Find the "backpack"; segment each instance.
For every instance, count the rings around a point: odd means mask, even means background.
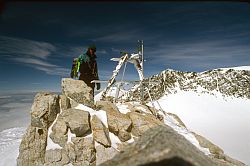
[[[70,75],[72,79],[73,78],[77,78],[80,76],[78,76],[80,65],[80,59],[78,58],[74,58],[72,66]]]

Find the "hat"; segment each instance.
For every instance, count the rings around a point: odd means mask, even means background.
[[[90,50],[91,48],[95,53],[96,51],[96,46],[95,45],[91,45],[87,48]]]

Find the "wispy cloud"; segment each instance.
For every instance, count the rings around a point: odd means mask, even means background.
[[[47,74],[54,75],[59,75],[63,76],[69,73],[69,69],[53,64],[49,61],[49,56],[50,56],[58,50],[60,50],[60,48],[55,46],[51,43],[35,41],[26,39],[9,37],[4,36],[0,36],[0,55],[13,62],[29,66],[35,69],[46,72]]]
[[[51,52],[52,52],[56,51],[56,47],[51,44],[46,42],[42,42],[25,39],[19,38],[8,37],[4,36],[0,36],[0,52],[1,54],[10,55],[10,56],[13,55],[17,56],[22,57],[23,55],[27,57],[34,57],[38,58],[45,59],[49,56],[50,56]]]
[[[58,67],[58,66],[51,64],[43,60],[32,58],[10,58],[13,60],[17,62],[19,62],[23,64],[27,64],[40,66],[49,67]]]
[[[70,69],[58,67],[54,68],[49,68],[40,66],[36,66],[35,69],[43,71],[47,73],[47,74],[54,75],[65,76],[69,76],[70,70]]]
[[[210,40],[211,41],[194,41],[179,43],[170,44],[166,44],[162,43],[158,47],[154,48],[149,48],[149,47],[145,49],[146,53],[145,52],[146,57],[145,58],[149,60],[151,64],[157,64],[165,62],[170,64],[173,63],[178,63],[181,67],[181,64],[189,64],[194,67],[216,67],[219,65],[229,65],[243,63],[241,64],[250,63],[243,60],[243,59],[250,54],[250,47],[246,45],[242,45],[232,40],[218,40],[214,41]]]

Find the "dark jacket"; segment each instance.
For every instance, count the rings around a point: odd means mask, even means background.
[[[89,83],[93,80],[99,80],[98,73],[97,63],[96,60],[96,55],[91,56],[88,51],[87,53],[80,55],[79,58],[81,64],[79,69],[80,73],[80,75],[79,79],[84,81],[88,86],[94,89],[95,85],[94,83]]]

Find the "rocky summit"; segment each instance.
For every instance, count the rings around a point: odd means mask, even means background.
[[[184,72],[172,70],[166,70],[156,75],[154,75],[144,80],[144,82],[149,89],[143,88],[144,94],[144,100],[149,101],[150,97],[147,92],[148,89],[153,96],[151,96],[155,101],[164,95],[167,95],[172,93],[176,93],[177,90],[200,92],[201,93],[207,93],[212,95],[218,92],[225,96],[229,96],[245,98],[250,99],[250,71],[246,70],[222,69],[214,69],[216,70],[211,70],[204,72],[199,73],[195,72]],[[128,101],[140,100],[140,90],[141,92],[140,86],[136,86],[122,97]]]
[[[31,122],[24,135],[19,148],[19,154],[17,161],[17,166],[61,166],[65,165],[69,166],[102,165],[108,166],[125,165],[188,165],[193,166],[212,165],[231,166],[244,164],[224,154],[223,150],[205,138],[188,130],[179,117],[173,114],[168,114],[160,115],[157,110],[149,106],[140,104],[136,98],[136,95],[131,94],[130,99],[134,98],[134,101],[125,101],[117,103],[113,103],[109,101],[94,101],[91,89],[82,81],[66,78],[62,80],[62,94],[59,95],[47,92],[39,93],[35,96],[31,113]],[[211,72],[203,73],[203,76],[208,75],[218,75],[218,81],[208,83],[207,79],[202,79],[201,75],[193,73],[175,73],[172,71],[165,71],[160,74],[165,76],[161,77],[159,85],[151,89],[162,88],[170,91],[177,83],[183,88],[192,87],[202,85],[207,88],[215,89],[219,87],[223,90],[221,82],[227,82],[226,78],[219,77],[219,70],[215,73]],[[175,119],[176,126],[192,136],[199,143],[195,144],[179,133],[170,126],[165,123],[165,119]],[[232,88],[229,92],[239,96],[249,97],[245,93],[244,85],[236,86],[244,89],[238,93],[234,93]],[[191,78],[197,81],[197,85],[190,81],[188,84],[184,84],[181,80]],[[236,77],[241,80],[234,71],[230,71],[225,76]],[[233,84],[230,80],[227,84]],[[153,76],[152,80],[157,78]]]

